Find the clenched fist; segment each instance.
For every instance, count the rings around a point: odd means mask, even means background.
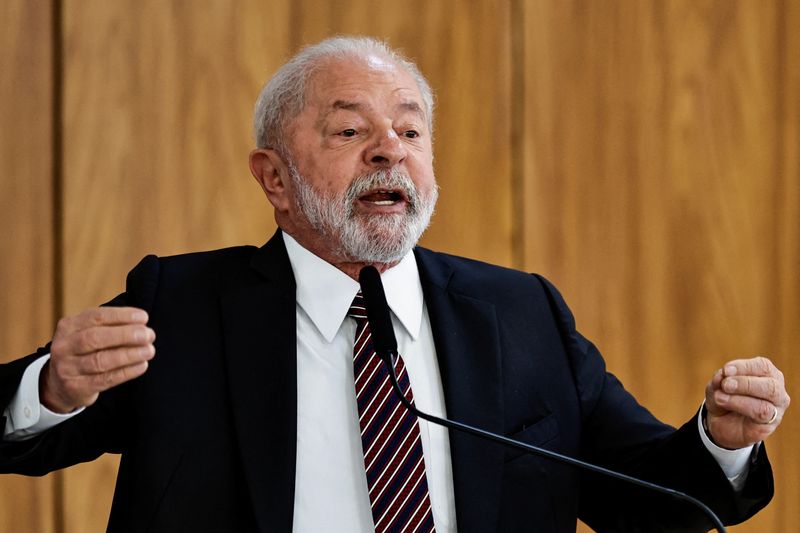
[[[791,401],[785,387],[783,373],[768,359],[761,356],[750,359],[742,359],[729,362],[716,372],[706,388],[707,424],[708,430],[717,445],[731,449],[742,448],[763,440],[775,431]]]
[[[40,397],[43,404],[53,412],[64,413],[93,404],[101,392],[142,375],[147,370],[148,362],[155,354],[154,342],[156,333],[146,325],[149,316],[144,310],[128,307],[101,307],[87,310],[77,315],[61,319],[58,323],[51,346],[51,356],[40,377]]]

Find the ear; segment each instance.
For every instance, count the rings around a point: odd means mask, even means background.
[[[254,149],[249,156],[249,165],[252,174],[270,201],[277,211],[286,211],[289,206],[291,191],[287,187],[289,180],[288,167],[276,150],[270,149]]]

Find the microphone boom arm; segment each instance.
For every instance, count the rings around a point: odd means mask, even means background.
[[[411,412],[420,418],[439,425],[492,441],[565,464],[585,469],[597,473],[631,483],[644,488],[669,495],[677,499],[689,502],[702,510],[714,525],[715,529],[720,533],[726,533],[725,527],[713,511],[701,501],[685,493],[643,480],[593,464],[519,441],[453,420],[437,417],[419,410],[404,395],[396,377],[393,362],[397,353],[391,353],[384,354],[378,354],[387,366],[392,388],[404,406]]]
[[[393,390],[405,408],[418,417],[433,423],[458,431],[482,438],[575,467],[581,468],[633,484],[657,492],[663,493],[692,504],[703,511],[718,532],[725,533],[724,525],[710,508],[697,499],[682,492],[662,486],[542,448],[531,445],[456,421],[437,417],[418,410],[405,396],[397,381],[394,365],[395,356],[398,355],[397,343],[392,326],[388,305],[379,273],[373,266],[369,265],[361,269],[358,277],[365,303],[366,311],[372,334],[373,348],[387,368]]]

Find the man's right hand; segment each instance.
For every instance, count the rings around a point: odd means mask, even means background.
[[[101,307],[87,310],[77,315],[61,319],[58,323],[51,346],[51,356],[41,373],[39,382],[40,400],[51,411],[65,413],[93,404],[101,392],[142,375],[148,369],[148,362],[155,354],[154,342],[156,333],[146,325],[149,316],[144,310],[130,307]]]

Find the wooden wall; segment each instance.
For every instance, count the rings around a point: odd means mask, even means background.
[[[274,230],[270,209],[247,169],[251,108],[262,82],[299,46],[336,33],[364,33],[385,38],[417,60],[437,92],[436,170],[443,191],[426,246],[543,273],[556,282],[574,309],[581,329],[601,347],[611,368],[659,417],[678,425],[698,407],[706,379],[728,358],[767,353],[785,370],[792,395],[798,398],[796,348],[800,343],[800,47],[800,1],[658,0],[583,1],[563,0],[463,1],[175,0],[5,0],[0,3],[0,285],[0,359],[23,355],[48,338],[56,317],[104,301],[122,289],[126,271],[146,252],[166,254],[245,243],[262,244]],[[3,531],[77,533],[105,530],[117,461],[110,457],[39,480],[0,478],[0,527]],[[800,428],[792,411],[768,446],[776,470],[777,498],[759,517],[733,531],[799,531]]]
[[[56,308],[54,254],[53,108],[52,99],[54,77],[52,47],[53,16],[49,3],[33,3],[26,0],[5,0],[0,3],[0,162],[0,325],[0,362],[31,352],[51,334]],[[56,511],[55,497],[62,474],[56,473],[41,479],[7,476],[0,477],[0,531],[50,533],[54,531]]]

